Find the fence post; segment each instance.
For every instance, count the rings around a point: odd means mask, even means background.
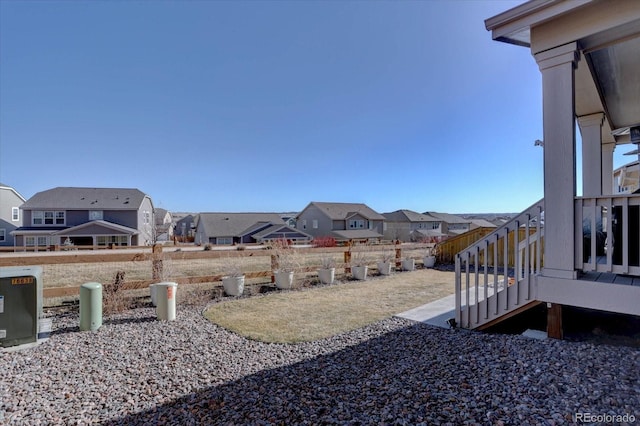
[[[273,254],[271,256],[271,283],[275,283],[275,271],[279,268],[278,259],[277,255]]]
[[[395,264],[396,268],[400,268],[402,264],[401,260],[402,258],[402,251],[401,247],[400,242],[399,240],[396,240],[395,245],[396,245],[395,252],[395,257],[396,261]]]
[[[162,258],[163,246],[159,244],[154,244],[152,247],[152,279],[157,281],[162,279],[163,273],[163,262]]]

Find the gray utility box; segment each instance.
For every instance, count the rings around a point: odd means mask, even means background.
[[[0,269],[0,347],[11,347],[29,343],[37,342],[38,336],[39,319],[42,313],[42,267],[8,267]]]

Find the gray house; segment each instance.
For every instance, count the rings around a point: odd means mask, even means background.
[[[12,232],[15,238],[15,245],[25,247],[37,247],[55,245],[91,245],[98,246],[119,245],[128,246],[147,245],[153,243],[154,235],[153,203],[150,197],[137,189],[58,187],[37,193],[22,205],[23,225]]]
[[[293,241],[309,241],[313,238],[306,233],[289,226],[278,213],[200,213],[195,232],[195,239],[196,243],[204,244],[225,245],[255,243],[260,243],[277,239],[285,239]]]
[[[298,214],[296,221],[298,229],[315,237],[333,237],[340,241],[351,240],[378,240],[384,237],[385,217],[364,204],[357,203],[312,202]]]
[[[384,239],[389,240],[399,240],[403,242],[416,241],[440,241],[448,236],[441,232],[441,220],[430,215],[418,213],[410,210],[403,209],[388,213],[383,213],[386,224],[386,229],[384,232]]]
[[[24,197],[18,193],[15,189],[7,185],[0,183],[0,246],[14,246],[14,236],[10,233],[22,225],[22,217],[20,213],[20,206],[26,201]]]
[[[172,213],[172,220],[174,229],[173,233],[174,241],[185,242],[193,242],[195,239],[196,226],[199,216],[197,213]]]
[[[459,235],[468,231],[471,229],[471,220],[467,219],[451,214],[446,213],[430,212],[425,212],[424,214],[434,217],[440,221],[440,228],[437,230],[441,233],[448,236],[454,236]]]

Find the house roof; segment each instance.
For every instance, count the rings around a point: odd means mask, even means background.
[[[66,236],[93,235],[105,235],[122,234],[135,235],[140,234],[138,230],[132,228],[102,220],[93,220],[95,221],[86,222],[82,224],[62,230],[56,233],[56,235]]]
[[[269,223],[276,224],[284,224],[284,222],[278,213],[200,213],[198,226],[203,228],[204,232],[207,237],[224,237],[245,235],[252,230],[255,229],[257,224],[261,223],[264,225]]]
[[[276,235],[280,238],[288,238],[288,235],[297,235],[304,236],[306,239],[311,240],[312,236],[300,230],[291,227],[285,224],[274,224],[252,235],[252,237],[258,241],[266,237]]]
[[[47,190],[37,193],[28,200],[22,206],[23,209],[39,209],[56,208],[68,210],[137,210],[141,205],[144,199],[149,196],[137,189],[115,188],[90,188],[68,187],[57,187],[52,189]]]
[[[423,214],[437,218],[437,220],[450,224],[458,223],[462,224],[466,224],[471,223],[471,221],[455,215],[446,213],[430,212],[426,212]]]
[[[495,224],[485,219],[478,218],[476,219],[471,219],[471,223],[479,227],[488,227],[495,228],[496,226]]]
[[[168,212],[166,209],[160,208],[155,208],[154,217],[155,215],[155,224],[158,225],[162,225],[165,223],[164,220]]]
[[[12,187],[11,186],[0,183],[0,189],[4,189],[9,190],[16,194],[16,196],[20,198],[23,202],[26,200],[21,194]]]
[[[412,234],[416,234],[425,237],[443,237],[449,235],[443,233],[438,230],[432,229],[417,229],[413,231],[412,230]]]
[[[401,209],[393,212],[387,213],[383,213],[383,215],[387,221],[396,222],[440,222],[440,219],[439,219],[427,214],[422,214],[411,210]]]
[[[363,203],[346,203],[324,202],[311,202],[307,208],[312,205],[316,206],[321,211],[325,213],[331,220],[344,220],[348,217],[358,214],[370,220],[385,220],[384,216],[378,213]]]
[[[380,238],[384,237],[382,235],[372,230],[364,229],[360,229],[358,230],[348,230],[332,231],[337,238],[341,240],[359,239]]]

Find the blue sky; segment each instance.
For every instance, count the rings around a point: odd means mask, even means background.
[[[39,191],[58,186],[138,188],[151,196],[156,206],[175,211],[299,211],[312,201],[363,202],[381,213],[399,209],[452,212],[519,212],[542,197],[542,149],[532,143],[542,137],[541,83],[538,67],[527,49],[492,41],[483,20],[523,2],[519,1],[100,1],[0,1],[0,182],[14,187],[27,198]]]

